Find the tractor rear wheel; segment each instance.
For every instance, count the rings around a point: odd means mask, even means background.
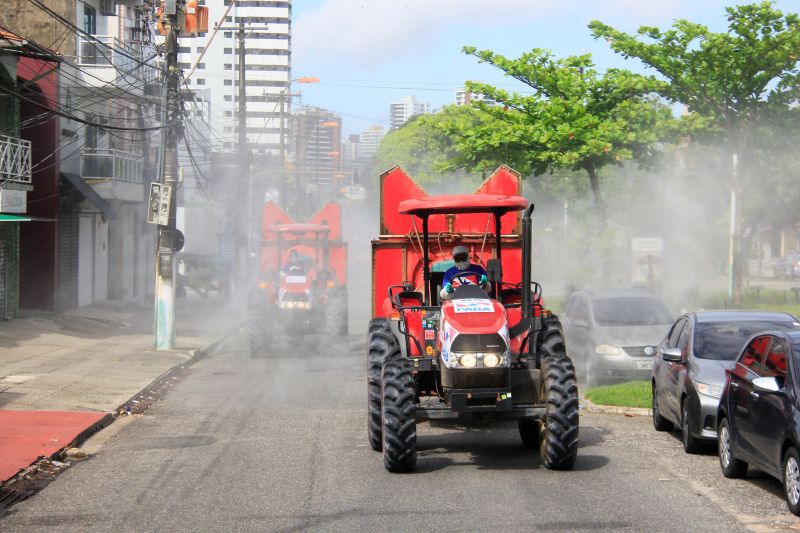
[[[541,381],[542,400],[546,408],[545,416],[542,422],[540,437],[540,456],[546,468],[554,470],[566,470],[571,469],[577,459],[579,426],[578,399],[578,391],[574,365],[566,355],[563,334],[557,317],[553,316],[544,320],[540,333]]]
[[[405,357],[386,361],[383,367],[382,378],[383,453],[385,467],[389,472],[399,473],[412,471],[416,465],[416,432],[415,409],[415,384],[412,371],[411,361]]]
[[[528,449],[535,450],[539,446],[540,432],[540,421],[535,419],[518,419],[518,429],[524,447]]]
[[[374,319],[369,323],[368,354],[368,435],[371,448],[376,451],[382,451],[382,428],[383,424],[381,413],[381,374],[385,360],[400,358],[400,349],[397,341],[390,329],[388,319]]]
[[[348,301],[346,292],[341,291],[332,295],[328,300],[325,310],[325,324],[326,332],[329,338],[343,338],[348,336]]]

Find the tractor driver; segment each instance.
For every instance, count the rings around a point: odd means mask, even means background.
[[[306,256],[301,255],[296,249],[290,249],[287,260],[281,271],[282,275],[293,273],[301,273],[305,272],[308,260]]]
[[[480,265],[469,262],[469,252],[467,247],[462,245],[458,245],[453,248],[452,254],[455,265],[446,271],[443,280],[443,287],[440,292],[441,300],[449,299],[450,295],[454,292],[453,281],[459,284],[469,283],[469,280],[462,278],[454,280],[457,274],[472,274],[482,289],[488,293],[491,291],[491,285],[488,280],[485,269]]]

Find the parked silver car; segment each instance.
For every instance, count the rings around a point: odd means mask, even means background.
[[[606,383],[636,380],[649,380],[656,348],[666,334],[673,321],[673,317],[662,299],[648,289],[603,289],[575,291],[570,297],[565,312],[561,315],[568,354],[576,365],[578,377],[589,388]]]
[[[753,334],[767,330],[800,330],[800,322],[791,314],[776,312],[723,311],[705,311],[686,314],[678,318],[664,341],[659,347],[652,371],[653,422],[657,431],[667,431],[680,426],[684,450],[688,453],[697,453],[701,447],[701,440],[716,440],[716,418],[719,401],[725,379],[725,369],[732,368],[738,355],[745,343]]]

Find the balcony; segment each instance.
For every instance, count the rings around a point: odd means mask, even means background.
[[[80,155],[80,173],[85,182],[93,186],[98,194],[105,199],[135,202],[142,201],[143,195],[143,169],[142,156],[124,151],[112,149],[99,149],[83,148]]]
[[[0,135],[0,185],[7,185],[12,184],[19,185],[26,189],[30,188],[32,177],[31,150],[31,145],[30,141],[2,135]]]
[[[90,87],[100,87],[113,86],[128,92],[141,93],[145,85],[153,83],[159,78],[159,73],[154,64],[150,63],[142,64],[140,50],[129,45],[112,36],[102,36],[98,35],[90,38],[78,37],[78,63],[82,80]]]

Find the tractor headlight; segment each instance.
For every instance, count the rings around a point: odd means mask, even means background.
[[[449,364],[450,368],[464,368],[468,369],[475,368],[495,368],[508,366],[509,360],[507,354],[503,353],[488,352],[484,353],[482,352],[466,353],[452,352]]]
[[[469,354],[464,354],[459,357],[459,363],[461,367],[468,368],[474,368],[477,364],[477,358],[475,354],[467,353]]]
[[[486,367],[493,368],[499,366],[501,362],[502,358],[500,355],[493,353],[486,353],[483,357],[483,366]]]

